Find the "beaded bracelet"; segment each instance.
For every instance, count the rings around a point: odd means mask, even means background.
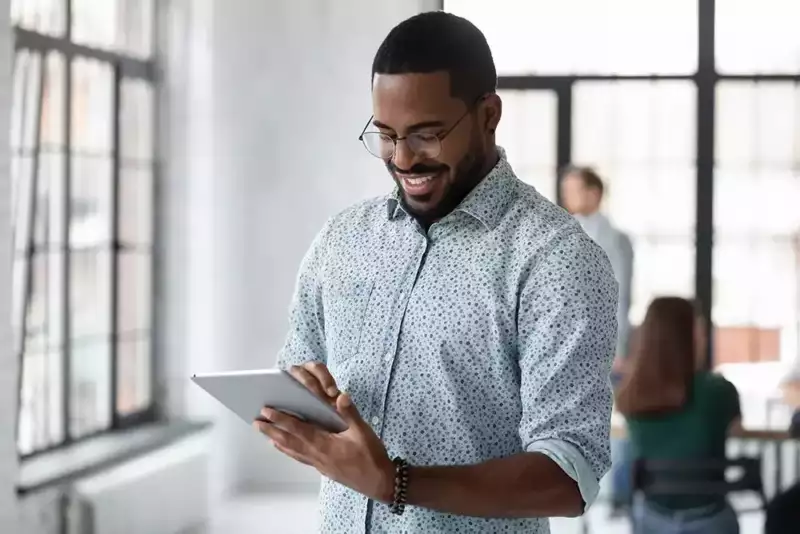
[[[400,457],[396,457],[393,461],[395,468],[394,494],[392,503],[390,505],[390,513],[397,515],[401,515],[404,513],[407,496],[408,476],[409,468],[408,463]]]

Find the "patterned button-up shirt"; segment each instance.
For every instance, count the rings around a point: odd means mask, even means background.
[[[383,440],[391,456],[399,455],[417,466],[473,464],[528,451],[547,455],[577,482],[587,507],[597,497],[599,479],[609,470],[609,431],[612,402],[609,375],[616,337],[617,286],[608,259],[574,219],[516,178],[502,153],[494,169],[453,212],[425,231],[403,208],[397,194],[361,203],[328,220],[303,262],[293,303],[289,336],[279,356],[280,368],[311,361],[326,362],[341,389],[349,392],[363,417]],[[391,515],[388,508],[330,480],[323,480],[320,501],[323,533],[473,533],[522,532],[540,534],[549,532],[547,518],[493,519],[456,516],[408,506],[403,516]]]

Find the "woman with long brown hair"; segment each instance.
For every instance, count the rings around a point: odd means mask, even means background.
[[[656,459],[719,459],[725,457],[725,443],[729,428],[740,420],[739,396],[734,386],[722,376],[707,371],[705,363],[706,327],[690,301],[676,297],[660,297],[652,302],[636,335],[626,374],[616,394],[616,407],[627,419],[629,435],[637,458]],[[677,534],[734,534],[739,532],[736,515],[724,498],[688,495],[651,498],[634,504],[634,524],[636,533],[658,534],[662,532]]]

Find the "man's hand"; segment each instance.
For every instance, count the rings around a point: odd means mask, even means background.
[[[324,476],[342,484],[374,500],[387,503],[393,500],[395,468],[382,442],[369,425],[363,420],[348,394],[340,393],[326,367],[321,364],[307,364],[301,368],[293,368],[290,373],[321,397],[330,399],[332,390],[336,392],[336,396],[331,402],[348,425],[348,430],[338,434],[331,433],[291,416],[268,407],[262,409],[261,415],[267,422],[258,420],[253,423],[259,431],[268,436],[278,450],[297,461],[313,467]]]
[[[335,407],[336,400],[340,393],[339,389],[336,384],[335,380],[325,365],[317,362],[309,362],[301,366],[293,366],[289,369],[289,373],[298,381],[315,394]]]

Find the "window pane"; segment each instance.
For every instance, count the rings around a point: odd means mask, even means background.
[[[123,245],[148,246],[152,245],[153,231],[153,209],[154,195],[153,172],[151,168],[126,168],[121,170],[119,186],[119,239]]]
[[[62,152],[42,152],[39,156],[39,172],[37,180],[37,203],[35,216],[34,243],[37,249],[55,250],[63,245],[65,218],[65,210],[64,157]]]
[[[46,65],[46,70],[41,122],[41,142],[44,148],[48,150],[63,149],[64,141],[64,130],[66,111],[64,104],[65,98],[65,60],[63,55],[59,53],[52,53],[47,56]]]
[[[800,2],[794,0],[725,0],[716,2],[716,61],[719,72],[728,73],[800,73],[800,33],[797,29],[800,18]]]
[[[598,165],[637,164],[694,166],[696,138],[695,120],[696,92],[693,83],[681,81],[639,81],[601,82],[577,82],[574,91],[573,140],[575,152],[579,159]]]
[[[655,296],[672,295],[691,297],[694,291],[694,243],[696,190],[695,153],[695,89],[692,83],[675,81],[651,81],[603,82],[577,82],[574,89],[573,120],[573,153],[576,164],[595,166],[606,184],[606,191],[602,209],[617,227],[628,234],[634,247],[634,276],[630,319],[634,325],[640,322],[649,303]]]
[[[125,160],[152,161],[153,154],[154,91],[151,84],[140,80],[123,80],[121,87],[120,129],[121,141],[121,157]]]
[[[15,354],[20,354],[22,350],[22,344],[23,334],[22,330],[24,317],[26,312],[26,291],[28,276],[30,275],[28,266],[29,261],[25,254],[15,255],[13,260],[12,271],[12,296],[11,321],[14,340],[14,344]]]
[[[499,74],[545,74],[599,73],[606,74],[691,73],[697,69],[697,0],[673,0],[669,2],[643,2],[639,0],[558,0],[528,0],[524,2],[516,0],[448,0],[444,2],[445,10],[469,19],[484,32],[491,47]]]
[[[117,344],[118,376],[116,409],[121,416],[142,411],[150,406],[152,397],[151,374],[151,345],[148,335],[136,338],[121,338]]]
[[[32,265],[29,296],[26,303],[26,326],[25,343],[26,349],[38,353],[43,353],[49,350],[57,349],[63,345],[63,301],[64,291],[63,268],[63,254],[59,252],[36,253],[32,259]]]
[[[29,156],[20,156],[12,158],[11,172],[12,180],[15,186],[15,190],[13,194],[13,213],[12,217],[14,250],[19,254],[23,254],[31,244],[32,234],[31,216],[36,197],[34,189],[34,158]]]
[[[800,88],[791,82],[724,82],[719,85],[717,91],[718,112],[716,116],[716,129],[717,135],[716,158],[720,165],[742,168],[753,163],[775,169],[789,169],[800,164]]]
[[[70,254],[70,302],[71,338],[79,340],[109,335],[111,331],[111,300],[110,296],[111,278],[111,254],[107,251],[90,250],[72,250]]]
[[[65,28],[65,14],[66,0],[11,0],[11,25],[17,25],[25,29],[52,35],[63,35]]]
[[[22,381],[18,445],[21,453],[29,453],[56,443],[62,439],[64,428],[61,408],[63,397],[63,289],[63,255],[57,252],[53,253],[36,253],[32,260],[30,294],[26,301],[25,351],[22,360]],[[15,266],[19,265],[21,269],[26,268],[27,262],[18,262]],[[24,286],[17,298],[23,297],[25,290]],[[15,273],[15,278],[21,277],[21,273]]]
[[[106,0],[99,2],[92,0],[72,0],[73,30],[73,39],[78,43],[109,49],[144,58],[151,56],[153,47],[153,0]]]
[[[631,232],[635,254],[632,299],[630,317],[633,325],[638,325],[644,317],[647,307],[654,298],[661,296],[679,296],[692,299],[694,292],[694,270],[695,254],[694,237],[650,236],[641,236]]]
[[[557,166],[557,96],[554,91],[542,90],[528,90],[524,91],[500,91],[504,113],[497,132],[497,143],[506,150],[508,159],[520,179],[534,186],[539,192],[552,201],[555,201]]]
[[[797,84],[782,82],[721,82],[718,89],[715,200],[714,296],[713,315],[718,337],[725,338],[716,352],[717,364],[732,361],[777,361],[791,362],[797,353],[800,318],[800,219],[800,107],[800,88]],[[734,340],[748,339],[736,348]]]
[[[111,373],[109,344],[105,341],[101,342],[87,341],[75,341],[71,344],[70,365],[70,426],[69,431],[71,436],[77,437],[107,428],[111,425]]]
[[[112,217],[111,212],[112,197],[111,192],[112,172],[113,164],[110,158],[103,156],[83,156],[73,155],[72,160],[71,188],[70,237],[70,245],[75,248],[86,248],[101,244],[109,244],[111,240]]]
[[[113,137],[113,101],[114,77],[111,65],[92,60],[77,59],[73,60],[72,96],[71,108],[72,118],[72,147],[76,152],[93,154],[110,155],[112,151]]]
[[[60,442],[64,437],[63,412],[62,408],[63,398],[63,354],[59,349],[46,353],[29,352],[25,354],[22,361],[22,381],[21,385],[17,444],[20,454],[29,454]]]
[[[118,324],[117,331],[121,334],[144,331],[151,329],[152,301],[152,257],[149,253],[137,252],[124,252],[119,254],[118,263],[119,267],[118,290]]]
[[[11,117],[11,143],[12,153],[29,155],[36,143],[36,127],[41,85],[41,55],[24,50],[17,53],[14,68],[14,84]]]

